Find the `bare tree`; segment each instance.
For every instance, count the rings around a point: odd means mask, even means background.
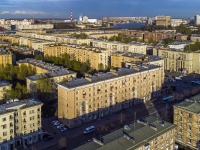
[[[66,137],[61,137],[58,142],[59,144],[59,149],[65,149],[67,145],[67,141]]]
[[[121,112],[119,116],[119,120],[121,125],[123,125],[123,124],[125,120],[125,115]]]

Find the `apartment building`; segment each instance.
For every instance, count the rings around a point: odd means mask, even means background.
[[[148,116],[148,117],[141,119],[137,120],[137,122],[129,125],[125,125],[124,128],[119,129],[106,135],[103,135],[100,140],[98,139],[93,138],[93,140],[92,141],[85,144],[74,149],[75,150],[86,150],[84,149],[91,150],[97,149],[100,150],[111,149],[130,150],[128,149],[135,150],[161,150],[159,149],[168,150],[174,150],[175,148],[175,125],[171,124],[171,123],[160,120],[153,116]]]
[[[21,30],[36,29],[53,29],[54,25],[52,24],[32,24],[30,25],[15,25],[15,29],[17,30]]]
[[[164,59],[164,68],[165,70],[169,70],[178,72],[187,73],[200,73],[200,53],[196,52],[188,52],[177,50],[170,50],[166,48],[159,48],[154,50],[154,55],[156,55]]]
[[[55,66],[52,64],[43,62],[43,61],[30,58],[27,58],[23,60],[20,60],[16,63],[20,66],[23,64],[28,65],[32,67],[36,70],[36,75],[27,77],[26,80],[27,90],[32,93],[35,92],[36,92],[35,85],[35,84],[40,77],[46,77],[50,79],[54,88],[56,89],[57,88],[56,83],[64,81],[68,81],[73,79],[71,78],[76,78],[76,74],[78,74],[74,72],[65,68],[59,66]],[[55,91],[52,96],[52,98],[55,97],[57,97],[57,93]]]
[[[12,84],[7,81],[3,80],[1,81],[0,82],[0,100],[2,100],[6,97],[5,96],[7,90],[11,90],[12,86]]]
[[[116,68],[120,68],[125,67],[125,64],[130,63],[137,65],[146,64],[152,64],[160,66],[163,66],[164,64],[164,60],[161,58],[157,56],[150,55],[146,55],[134,53],[129,53],[131,52],[127,53],[118,52],[111,55],[111,67]]]
[[[5,65],[3,66],[10,64],[12,65],[13,63],[13,54],[9,51],[2,49],[0,49],[0,65]]]
[[[169,16],[157,16],[155,17],[156,19],[156,25],[159,26],[166,26],[167,27],[171,25],[171,17]]]
[[[8,101],[7,100],[6,104],[0,105],[0,125],[1,129],[0,136],[0,149],[3,150],[7,149],[8,150],[13,150],[17,147],[22,146],[26,147],[26,146],[34,143],[42,139],[42,133],[41,126],[42,128],[41,121],[41,108],[43,104],[39,101],[35,99],[26,99],[24,100],[12,99]]]
[[[200,141],[199,143],[200,135],[199,137],[200,125],[199,127],[200,122],[199,117],[200,119],[200,113],[199,115],[200,109],[200,95],[196,95],[196,96],[189,98],[182,102],[178,104],[174,105],[174,123],[176,126],[176,130],[175,134],[176,142],[177,142],[185,146],[185,147],[189,147],[191,149],[198,150],[200,146]]]
[[[163,82],[163,77],[164,75],[163,70],[161,67],[153,65],[142,65],[138,66],[134,66],[133,68],[122,68],[118,70],[112,70],[108,73],[104,73],[100,72],[93,76],[88,74],[85,78],[77,79],[67,82],[58,83],[58,116],[59,120],[70,128],[72,128],[80,125],[84,122],[88,122],[94,120],[98,118],[103,117],[131,106],[140,103],[149,101],[152,98],[152,94],[159,95],[159,91]]]
[[[100,70],[108,68],[109,62],[109,51],[103,48],[91,47],[78,45],[60,44],[51,44],[49,45],[45,45],[44,48],[44,56],[51,56],[60,57],[61,55],[66,53],[70,55],[70,59],[74,59],[81,62],[89,62],[91,67],[97,70]]]

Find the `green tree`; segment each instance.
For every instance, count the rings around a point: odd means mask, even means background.
[[[51,80],[48,76],[47,74],[46,77],[43,75],[41,75],[37,80],[35,86],[37,91],[41,93],[52,93],[53,91],[53,87],[51,81]]]

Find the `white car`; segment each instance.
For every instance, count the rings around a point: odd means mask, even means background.
[[[91,127],[86,128],[83,133],[86,134],[88,134],[94,131],[95,129],[95,127],[93,126],[89,126]]]
[[[57,126],[61,125],[60,124],[59,122],[56,122],[52,125]]]
[[[63,132],[64,132],[68,130],[68,129],[63,127],[63,129],[61,126],[60,131]]]
[[[62,128],[66,126],[64,124],[60,124],[61,129]]]
[[[59,121],[57,120],[55,120],[51,122],[53,125],[57,122]]]

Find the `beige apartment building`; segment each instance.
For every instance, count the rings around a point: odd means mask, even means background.
[[[171,25],[171,17],[169,16],[157,16],[155,17],[156,19],[156,25],[159,26],[166,26],[166,27]]]
[[[36,88],[35,85],[37,81],[40,77],[45,77],[50,79],[52,83],[54,89],[56,90],[57,88],[57,87],[56,83],[65,81],[69,81],[73,79],[71,78],[76,78],[76,73],[73,71],[67,69],[63,67],[53,65],[53,64],[43,62],[43,61],[30,58],[27,58],[23,60],[19,60],[17,63],[20,67],[22,64],[31,66],[32,67],[36,70],[36,75],[30,76],[26,78],[26,82],[27,90],[31,93],[32,93],[36,92]],[[58,91],[54,91],[51,97],[53,98],[57,97],[57,92]]]
[[[192,97],[185,100],[185,101],[178,104],[174,105],[174,123],[176,126],[176,130],[175,134],[176,142],[177,142],[185,146],[185,147],[189,147],[190,149],[199,150],[200,144],[200,137],[199,133],[200,129],[200,113],[199,115],[200,109],[200,95],[198,95],[193,97]]]
[[[0,100],[3,100],[5,97],[6,92],[9,90],[11,90],[12,86],[12,84],[7,81],[3,80],[1,81],[0,82]]]
[[[13,54],[9,51],[1,49],[0,50],[0,65],[5,65],[3,66],[8,65],[12,65],[13,63]]]
[[[85,144],[74,149],[75,150],[95,150],[93,149],[100,150],[174,150],[175,148],[175,125],[172,124],[168,122],[165,122],[153,116],[148,116],[148,117],[141,119],[137,120],[137,122],[129,125],[125,125],[124,128],[121,128],[108,134],[102,136],[100,141],[94,138],[93,139],[93,140]]]
[[[133,65],[149,64],[153,64],[159,66],[163,66],[164,64],[164,60],[161,58],[157,56],[150,55],[146,55],[134,53],[124,53],[118,52],[111,55],[111,67],[116,68],[120,68],[125,67],[128,63],[132,65],[135,64]]]
[[[0,125],[1,129],[0,136],[0,149],[3,150],[7,149],[8,150],[13,150],[17,147],[22,146],[24,146],[24,148],[28,145],[32,144],[42,139],[42,132],[41,127],[42,129],[41,120],[41,108],[43,104],[39,101],[34,99],[26,99],[24,100],[12,99],[8,101],[7,100],[6,104],[0,105]]]
[[[200,53],[196,52],[186,52],[178,50],[170,50],[166,48],[159,48],[154,50],[154,55],[156,55],[164,59],[164,68],[165,70],[169,70],[178,72],[187,73],[200,73]]]
[[[77,79],[67,82],[58,83],[58,116],[59,120],[70,128],[72,128],[80,125],[84,122],[88,122],[108,115],[126,108],[136,104],[149,101],[153,95],[159,96],[159,91],[162,85],[164,73],[162,68],[158,66],[152,65],[143,65],[141,66],[135,66],[132,68],[122,68],[117,71],[113,70],[107,73],[100,72],[93,76],[89,74],[86,78]]]
[[[108,68],[109,58],[108,50],[102,48],[90,47],[78,45],[74,45],[58,44],[52,44],[48,45],[45,45],[44,48],[44,56],[51,56],[60,57],[61,55],[66,53],[69,54],[71,59],[74,59],[81,62],[89,62],[91,67],[97,70],[102,70]]]

